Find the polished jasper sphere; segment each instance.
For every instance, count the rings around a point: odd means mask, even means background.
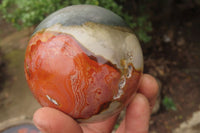
[[[55,12],[42,21],[35,30],[30,40],[26,51],[24,68],[27,81],[30,88],[35,97],[41,105],[55,108],[69,115],[78,121],[83,122],[94,122],[103,120],[121,111],[126,106],[137,91],[139,82],[143,69],[143,57],[140,45],[136,37],[121,18],[112,12],[106,9],[100,7],[88,5],[77,5],[64,8]]]

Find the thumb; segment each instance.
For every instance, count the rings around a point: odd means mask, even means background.
[[[81,128],[75,120],[74,120],[69,116],[55,109],[47,107],[43,107],[43,108],[38,109],[35,113],[33,117],[33,119],[34,123],[41,132],[46,133],[64,133],[68,132],[71,133],[82,133],[82,129]]]

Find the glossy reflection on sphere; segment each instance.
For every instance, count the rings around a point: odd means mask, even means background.
[[[127,105],[138,89],[138,85],[143,69],[143,58],[140,45],[136,37],[121,18],[112,12],[106,9],[100,7],[88,5],[78,5],[64,8],[52,14],[45,19],[41,23],[34,32],[30,40],[26,50],[24,67],[27,81],[32,92],[38,101],[43,106],[48,106],[58,109],[71,116],[75,119],[81,122],[94,122],[103,120],[119,112]]]

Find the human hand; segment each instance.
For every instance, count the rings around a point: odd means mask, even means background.
[[[117,130],[116,133],[148,133],[150,114],[151,114],[151,110],[155,103],[158,91],[158,85],[155,79],[151,76],[145,73],[142,77],[138,92],[132,101],[128,106],[126,110],[126,115],[124,119]],[[79,124],[73,119],[69,116],[55,109],[47,107],[44,107],[37,110],[34,115],[33,120],[35,124],[41,132],[48,133],[108,133],[112,132],[114,126],[117,119],[118,115],[113,116],[110,118],[102,122],[85,124]]]

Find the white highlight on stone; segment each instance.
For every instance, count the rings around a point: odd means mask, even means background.
[[[133,68],[130,64],[128,67],[127,78],[130,78],[132,75]]]
[[[119,98],[124,94],[123,89],[124,88],[126,84],[126,80],[125,76],[122,76],[121,79],[121,81],[120,81],[117,95],[113,96],[113,99],[118,99]]]
[[[47,99],[56,105],[59,105],[57,101],[49,96],[50,95],[46,95]]]

